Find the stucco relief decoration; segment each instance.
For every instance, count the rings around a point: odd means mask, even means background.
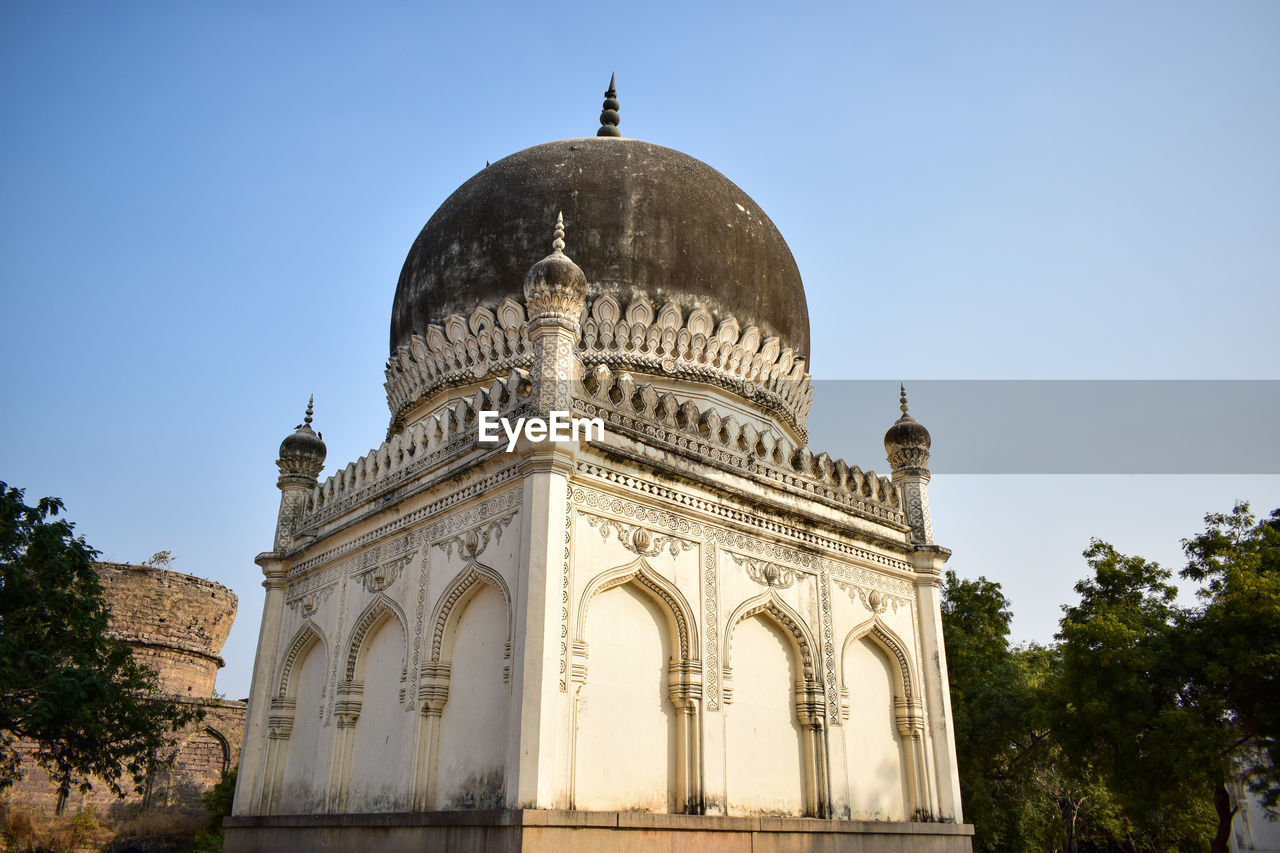
[[[740,566],[744,567],[748,577],[755,582],[762,585],[779,589],[785,589],[791,587],[797,578],[794,570],[775,563],[743,556],[729,551],[730,557]]]
[[[476,506],[457,512],[430,525],[423,533],[424,541],[437,543],[478,523],[490,520],[497,516],[515,515],[507,511],[519,508],[522,500],[522,490],[514,489],[505,493],[486,500]]]
[[[460,556],[469,560],[478,558],[485,550],[492,539],[496,543],[500,543],[503,530],[508,527],[518,511],[513,509],[504,516],[464,531],[448,539],[434,543],[439,547],[445,550],[449,557],[453,557],[454,548],[457,548]]]
[[[611,532],[616,533],[616,540],[629,551],[640,556],[656,556],[665,549],[673,558],[678,557],[680,553],[692,550],[696,546],[691,541],[663,534],[657,534],[643,527],[625,523],[580,511],[590,527],[597,529],[603,540],[607,540]]]
[[[830,585],[831,581],[829,568],[823,564],[819,576],[819,594],[821,606],[821,625],[828,723],[834,726],[841,724],[838,699],[836,691],[836,674],[833,617],[830,596]]]
[[[833,578],[838,581],[845,581],[849,585],[876,589],[909,602],[914,599],[914,586],[910,581],[868,569],[854,567],[841,562],[831,562],[828,567]]]
[[[667,529],[676,534],[693,539],[701,538],[704,529],[702,525],[670,512],[646,506],[627,500],[576,486],[572,491],[572,499],[574,503],[608,512],[654,526]]]
[[[306,618],[311,617],[319,608],[323,606],[336,587],[336,582],[328,586],[311,592],[301,592],[285,602],[292,612]]]
[[[376,593],[384,590],[401,577],[404,570],[414,559],[422,542],[422,533],[414,531],[384,544],[371,549],[352,562],[352,574],[367,592]]]
[[[909,599],[875,589],[870,589],[838,580],[834,582],[845,591],[852,601],[861,603],[863,607],[874,614],[880,615],[891,609],[896,613],[899,607],[910,603]]]
[[[572,526],[572,485],[567,485],[564,526],[564,551],[561,584],[561,614],[559,676],[559,688],[561,692],[567,692],[568,688],[567,674],[568,648],[569,589],[570,583]]]
[[[708,711],[718,711],[720,706],[719,649],[719,629],[716,548],[713,540],[709,536],[704,545],[704,577],[705,639],[704,646],[707,663],[706,674],[706,707]]]

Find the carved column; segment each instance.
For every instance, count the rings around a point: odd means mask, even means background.
[[[421,666],[421,682],[418,693],[421,711],[418,723],[420,732],[420,745],[417,757],[418,765],[414,784],[413,801],[415,809],[426,811],[437,807],[437,780],[439,740],[442,714],[449,697],[451,666],[446,663],[426,663]]]
[[[312,428],[313,405],[309,402],[303,423],[281,443],[277,463],[280,474],[277,483],[281,496],[273,550],[259,555],[255,560],[263,570],[266,594],[250,692],[241,758],[241,769],[233,804],[235,815],[262,813],[269,807],[268,722],[271,677],[280,655],[280,638],[284,616],[284,592],[289,566],[284,557],[293,547],[295,534],[305,509],[307,496],[316,486],[327,452],[323,440]]]
[[[904,748],[904,762],[908,775],[908,797],[907,806],[908,818],[927,810],[931,798],[932,786],[928,784],[928,773],[924,745],[924,718],[922,705],[918,700],[895,697],[894,701],[896,726]]]
[[[355,729],[361,712],[363,696],[363,682],[351,680],[337,684],[333,729],[330,742],[330,760],[326,799],[326,810],[332,813],[345,811],[346,807],[352,753],[355,736]]]
[[[804,750],[806,777],[805,806],[806,814],[811,817],[827,818],[832,816],[826,742],[826,705],[822,684],[816,680],[807,679],[795,686],[795,699],[798,720],[804,733]]]
[[[561,587],[569,557],[568,490],[573,464],[573,453],[550,444],[530,454],[523,464],[525,521],[521,553],[526,579],[515,592],[515,645],[512,663],[512,691],[505,788],[508,808],[565,808],[570,793],[561,789],[557,775],[557,731],[568,714],[568,696],[560,691],[559,665],[561,658]]]
[[[929,816],[936,819],[962,821],[962,814],[954,732],[949,722],[952,718],[946,654],[943,639],[940,604],[943,565],[950,555],[950,550],[934,545],[918,545],[912,555],[912,563],[916,573],[917,620],[920,626],[922,653],[921,667],[922,671],[921,699],[925,724],[924,745],[933,766],[929,781],[935,786],[928,807]]]
[[[270,698],[270,706],[268,720],[268,741],[264,767],[264,779],[263,812],[270,814],[277,813],[283,771],[296,711],[296,700],[277,696]]]
[[[241,756],[242,771],[238,778],[232,812],[237,815],[263,813],[267,806],[264,797],[267,785],[266,751],[269,740],[267,736],[271,676],[278,658],[284,607],[284,590],[288,564],[273,553],[265,553],[256,558],[264,573],[263,585],[266,590],[261,627],[255,657]]]
[[[681,812],[687,814],[704,814],[706,810],[703,788],[700,706],[702,697],[702,668],[699,660],[672,660],[668,666],[668,679],[669,697],[677,713],[677,750],[678,772],[676,783],[676,801]]]

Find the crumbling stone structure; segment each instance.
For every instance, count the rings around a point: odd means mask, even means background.
[[[204,708],[205,717],[178,735],[172,760],[152,773],[144,792],[119,801],[100,783],[85,795],[74,790],[67,802],[59,805],[56,787],[41,768],[28,762],[23,779],[5,794],[11,804],[52,813],[93,806],[101,815],[118,814],[143,807],[164,807],[199,812],[199,796],[219,780],[223,771],[238,764],[247,703],[217,698],[214,688],[217,671],[225,664],[219,654],[235,619],[238,597],[229,589],[212,581],[155,567],[107,562],[96,564],[110,612],[110,632],[132,645],[136,659],[157,672],[161,692],[168,697]]]

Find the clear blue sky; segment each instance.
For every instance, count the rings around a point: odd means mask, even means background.
[[[164,548],[178,554],[176,568],[230,585],[242,598],[219,687],[233,697],[246,695],[262,596],[253,555],[270,547],[276,509],[274,454],[313,391],[333,470],[380,442],[388,422],[382,386],[390,308],[399,269],[415,233],[449,193],[485,164],[536,142],[592,134],[609,72],[617,71],[624,133],[688,152],[726,173],[763,206],[789,241],[805,280],[811,312],[814,374],[824,378],[1274,378],[1280,267],[1280,2],[1118,3],[449,3],[5,3],[0,9],[0,294],[0,324],[8,356],[0,387],[0,478],[37,496],[60,495],[86,538],[113,559],[139,561]],[[1049,640],[1091,534],[1178,567],[1178,538],[1197,532],[1201,515],[1247,497],[1259,508],[1280,506],[1280,477],[949,477],[936,477],[932,490],[937,540],[956,549],[953,568],[1002,580],[1014,601],[1018,638]],[[880,446],[831,448],[864,468],[886,468]],[[884,424],[897,415],[889,384]]]

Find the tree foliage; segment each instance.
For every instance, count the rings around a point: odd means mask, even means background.
[[[151,759],[171,744],[169,735],[200,715],[185,705],[158,699],[156,674],[136,662],[128,645],[108,634],[108,613],[93,562],[97,554],[60,514],[64,505],[57,498],[43,498],[31,507],[24,503],[24,492],[0,482],[0,790],[22,777],[24,755],[48,771],[64,799],[73,786],[86,791],[98,779],[117,795],[143,782]],[[20,741],[34,745],[34,752],[19,748]]]
[[[1229,514],[1206,515],[1206,532],[1182,542],[1189,561],[1181,575],[1204,584],[1200,592],[1201,607],[1195,615],[1191,639],[1200,698],[1230,729],[1231,758],[1252,789],[1269,808],[1280,804],[1280,508],[1258,523],[1247,503],[1238,503]]]
[[[1229,513],[1207,515],[1205,533],[1182,542],[1189,561],[1181,577],[1200,584],[1197,607],[1180,607],[1171,572],[1140,557],[1126,555],[1096,539],[1084,553],[1089,572],[1075,587],[1079,600],[1066,606],[1053,646],[1010,647],[1008,637],[1012,608],[997,584],[947,574],[943,607],[959,767],[966,819],[974,823],[976,851],[1064,850],[1225,851],[1235,813],[1227,785],[1241,778],[1270,806],[1280,797],[1280,509],[1259,523],[1243,503]]]

